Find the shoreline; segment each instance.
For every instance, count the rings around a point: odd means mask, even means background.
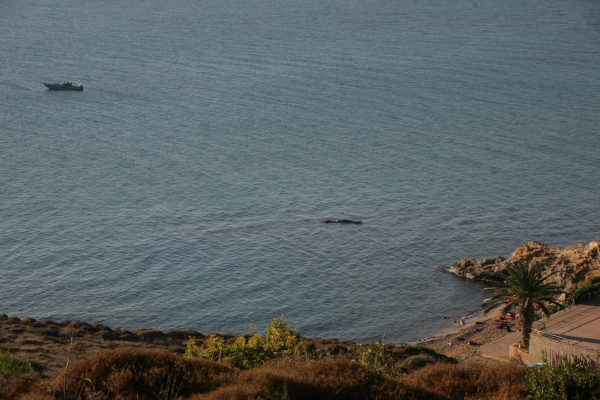
[[[428,336],[423,339],[419,339],[408,344],[413,344],[440,337],[459,329],[464,327],[470,323],[480,319],[484,317],[483,310],[479,308],[479,310],[471,312],[467,314],[456,320],[452,320],[452,325],[441,329],[436,333]],[[445,319],[450,319],[446,317],[442,317]]]
[[[496,341],[518,330],[513,322],[509,323],[510,329],[499,329],[497,322],[502,306],[498,306],[486,314],[481,309],[471,317],[467,317],[462,320],[464,324],[453,327],[437,335],[413,343],[411,344],[430,348],[441,354],[461,360],[474,359],[481,360],[481,355],[478,351],[481,346]]]

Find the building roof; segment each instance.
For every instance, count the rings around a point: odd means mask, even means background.
[[[569,344],[583,347],[589,350],[600,352],[600,295],[591,300],[571,307],[553,314],[549,317],[538,321],[533,324],[533,332],[558,341],[565,341]]]

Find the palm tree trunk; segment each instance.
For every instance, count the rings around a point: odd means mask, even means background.
[[[526,307],[522,308],[521,314],[522,322],[522,339],[524,348],[529,349],[530,336],[532,331],[532,327],[534,320],[534,309],[532,304],[528,304]]]

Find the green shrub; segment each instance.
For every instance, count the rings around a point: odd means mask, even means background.
[[[276,355],[284,357],[290,357],[302,351],[302,343],[299,333],[291,329],[285,320],[285,316],[277,316],[267,326],[265,333],[265,345]]]
[[[387,345],[382,341],[361,346],[358,358],[358,362],[370,370],[383,375],[398,376],[406,372],[404,368],[399,367],[395,361],[393,352],[395,347],[392,345]]]
[[[32,364],[28,361],[19,360],[7,351],[5,352],[0,351],[0,377],[6,379],[10,379],[29,373],[33,372]]]
[[[274,353],[266,344],[265,338],[259,334],[255,334],[246,340],[244,337],[239,337],[233,345],[236,345],[235,349],[237,354],[241,355],[240,359],[236,360],[235,367],[242,369],[248,369],[260,365],[274,357]]]
[[[590,278],[584,283],[591,285],[600,284],[600,276],[595,276]]]
[[[585,367],[573,364],[564,364],[556,367],[544,366],[543,367],[530,369],[527,374],[527,391],[529,400],[589,400],[600,399],[600,369],[593,372],[588,371]]]
[[[447,363],[452,364],[457,363],[457,360],[447,356],[438,353],[432,349],[426,347],[409,345],[399,346],[389,345],[381,341],[376,343],[361,345],[356,360],[361,364],[370,370],[391,377],[395,377],[412,372],[430,364],[437,363]]]
[[[200,353],[203,349],[201,347],[197,345],[197,343],[195,339],[191,337],[189,337],[189,339],[186,343],[186,351],[185,351],[183,356],[186,358],[195,358],[200,357]]]
[[[404,354],[413,356],[414,355],[418,355],[425,354],[433,356],[441,356],[437,352],[430,348],[425,347],[416,345],[406,345],[402,347],[402,349]]]
[[[220,362],[238,369],[247,369],[255,367],[269,360],[274,358],[274,354],[265,343],[264,337],[258,334],[256,334],[247,339],[245,336],[239,336],[233,343],[227,344],[223,338],[212,333],[207,339],[203,347],[198,347],[192,339],[188,344],[188,349],[184,355],[188,357],[200,357]]]
[[[200,350],[200,357],[201,357],[221,362],[227,355],[226,343],[224,338],[216,335],[212,333],[207,339],[204,345]]]
[[[414,355],[409,357],[403,361],[402,365],[409,370],[417,370],[422,368],[428,365],[436,363],[436,359],[432,355],[424,354],[420,354],[418,355]]]
[[[275,358],[286,359],[306,356],[307,351],[305,342],[298,333],[290,328],[283,316],[278,316],[271,321],[266,329],[265,336],[257,334],[248,337],[242,336],[237,337],[233,343],[227,343],[224,338],[215,334],[210,334],[202,346],[198,346],[195,340],[191,338],[186,344],[187,348],[184,354],[185,357],[200,357],[220,362],[238,369],[247,369],[255,367]]]
[[[600,295],[600,277],[596,276],[588,279],[569,296],[566,302],[569,306],[574,304],[578,304],[585,301],[589,300],[594,297]]]

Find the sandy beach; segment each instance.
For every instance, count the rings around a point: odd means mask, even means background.
[[[456,327],[438,336],[436,336],[417,342],[418,345],[430,348],[441,354],[456,358],[462,361],[470,360],[481,360],[481,355],[478,350],[482,346],[495,341],[517,331],[517,328],[514,320],[508,320],[502,325],[507,325],[510,329],[498,329],[498,319],[501,315],[501,306],[488,313],[462,323],[460,321],[456,322]]]

